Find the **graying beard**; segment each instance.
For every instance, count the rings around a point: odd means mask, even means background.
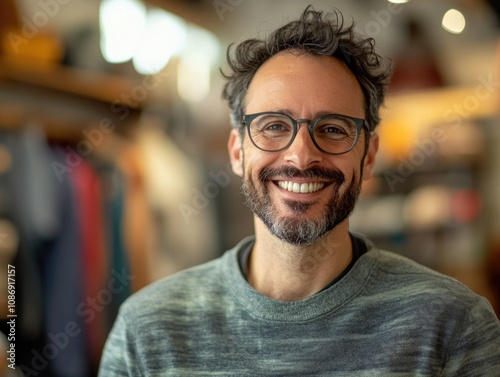
[[[331,200],[325,209],[327,212],[326,216],[322,216],[319,221],[309,220],[301,220],[286,218],[279,218],[269,198],[267,186],[263,185],[263,193],[262,200],[259,198],[256,187],[249,176],[250,186],[245,182],[244,155],[243,153],[242,169],[243,171],[242,182],[242,191],[244,195],[247,206],[262,220],[272,234],[284,241],[293,245],[311,245],[350,215],[358,198],[361,187],[360,183],[355,187],[357,183],[353,181],[347,190],[342,201],[339,202],[339,191],[337,190],[334,200]],[[291,200],[288,204],[295,212],[302,213],[306,211],[310,203],[295,203]],[[337,208],[333,208],[333,204],[337,204]],[[289,175],[294,176],[290,171]],[[363,165],[361,163],[361,173]],[[264,181],[264,177],[259,177]],[[331,215],[335,212],[335,216]]]

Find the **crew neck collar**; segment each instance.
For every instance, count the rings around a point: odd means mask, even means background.
[[[252,236],[243,240],[235,247],[227,252],[222,258],[221,271],[226,281],[228,288],[236,299],[245,309],[249,314],[262,320],[282,322],[299,322],[308,321],[331,312],[342,305],[356,295],[365,285],[377,260],[372,256],[374,247],[369,241],[365,240],[368,250],[342,279],[332,286],[311,296],[299,301],[288,302],[276,300],[263,295],[255,290],[245,279],[239,267],[238,256],[240,250],[251,247],[256,238]]]

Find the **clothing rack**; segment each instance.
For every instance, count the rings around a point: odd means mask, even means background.
[[[132,107],[120,100],[122,93],[130,93],[140,82],[103,73],[91,73],[63,66],[38,66],[0,57],[0,146],[10,165],[0,175],[0,190],[6,201],[0,208],[0,218],[11,223],[19,235],[20,242],[10,263],[16,265],[18,274],[16,304],[20,315],[16,330],[17,363],[38,372],[40,376],[62,376],[88,377],[96,374],[101,351],[119,306],[136,287],[125,277],[132,276],[123,225],[127,181],[115,158],[128,145],[127,134],[136,127],[147,99]],[[69,338],[67,346],[58,348],[58,358],[46,357],[57,345],[54,339]],[[88,155],[78,155],[79,145],[93,148]],[[127,109],[127,116],[122,119],[112,109]],[[78,163],[69,166],[68,159],[72,153]],[[107,287],[114,281],[113,292]],[[4,332],[5,318],[0,326]]]

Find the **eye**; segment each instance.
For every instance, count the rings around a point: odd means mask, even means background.
[[[346,138],[354,138],[357,131],[356,124],[349,119],[338,116],[333,116],[322,119],[317,123],[314,131],[316,137],[335,141],[342,140]]]
[[[334,138],[344,137],[350,135],[349,127],[346,127],[346,126],[342,124],[338,124],[329,122],[329,123],[321,125],[320,127],[317,127],[315,133],[319,136]]]
[[[256,131],[263,133],[272,134],[285,133],[292,132],[294,126],[287,120],[282,117],[270,116],[264,116],[264,117],[256,119],[252,124],[255,128]]]
[[[344,127],[336,125],[324,125],[326,126],[322,127],[322,132],[329,134],[338,134],[343,135],[347,134],[346,130]]]
[[[289,128],[288,127],[287,125],[283,123],[274,122],[268,124],[263,127],[263,131],[276,132],[283,131],[285,131]]]

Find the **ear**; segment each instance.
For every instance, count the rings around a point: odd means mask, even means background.
[[[375,159],[379,146],[379,136],[375,133],[373,133],[370,138],[366,155],[363,164],[363,180],[367,180],[371,178],[373,174],[373,171],[375,163]]]
[[[239,131],[237,129],[233,128],[230,133],[227,145],[228,149],[229,156],[233,172],[240,177],[243,176],[243,167],[242,169],[243,159],[242,142]]]

